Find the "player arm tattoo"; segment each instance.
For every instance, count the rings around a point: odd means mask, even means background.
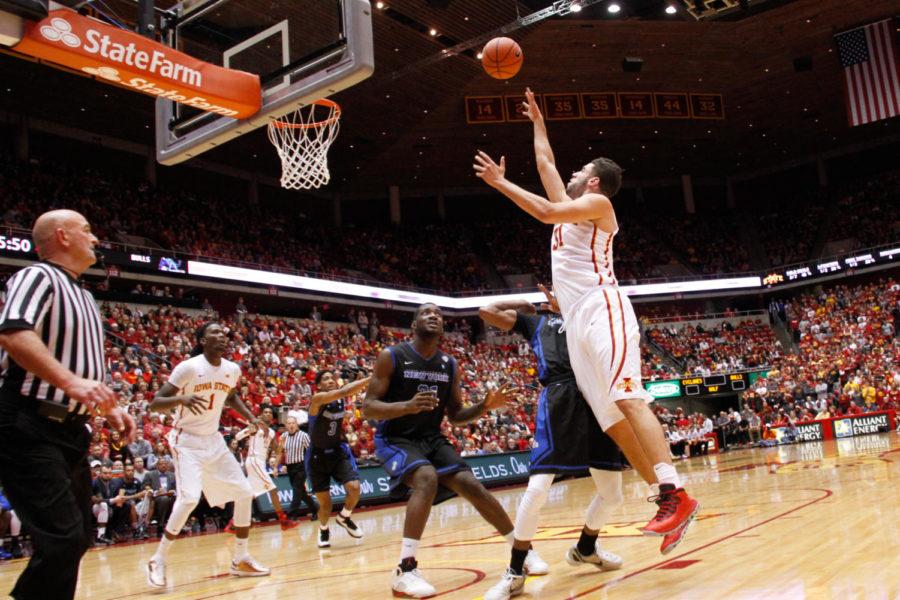
[[[489,325],[505,331],[511,330],[515,325],[517,317],[517,313],[534,314],[536,310],[533,305],[524,300],[516,300],[505,302],[496,302],[479,309],[479,317]]]

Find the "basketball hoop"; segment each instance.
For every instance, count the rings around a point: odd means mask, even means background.
[[[268,124],[268,137],[276,149],[281,160],[282,166],[281,186],[286,189],[311,189],[318,188],[328,183],[330,178],[327,162],[327,152],[339,133],[340,106],[332,100],[320,99]]]

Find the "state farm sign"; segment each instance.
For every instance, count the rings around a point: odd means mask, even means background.
[[[110,26],[67,9],[59,9],[50,12],[46,19],[27,23],[24,37],[12,50],[88,73],[109,82],[151,95],[164,98],[206,111],[234,118],[246,118],[258,112],[261,104],[260,82],[257,75],[225,68],[205,62],[129,31]]]

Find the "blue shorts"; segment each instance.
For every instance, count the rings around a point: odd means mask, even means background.
[[[324,492],[329,490],[332,478],[340,484],[345,484],[350,481],[359,480],[357,464],[351,450],[347,444],[343,443],[333,448],[325,449],[310,447],[306,460],[306,470],[313,492]]]
[[[392,490],[402,487],[403,479],[421,466],[430,465],[434,467],[439,477],[445,475],[463,470],[471,470],[443,435],[438,434],[425,438],[417,439],[375,436],[375,453],[390,477],[390,486]]]
[[[583,471],[589,468],[618,471],[623,469],[623,460],[621,451],[608,435],[601,430],[590,408],[581,394],[574,379],[548,385],[542,390],[539,399],[534,439],[537,445],[532,448],[530,470],[531,474],[550,473],[557,474]]]

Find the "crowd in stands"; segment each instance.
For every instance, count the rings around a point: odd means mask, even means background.
[[[752,270],[749,252],[741,242],[737,233],[740,227],[737,218],[712,214],[685,216],[670,216],[666,219],[651,222],[654,236],[663,239],[668,246],[678,250],[687,267],[697,274],[707,275],[719,273],[738,273]]]
[[[798,202],[779,207],[777,211],[768,211],[757,215],[752,232],[763,246],[767,266],[781,266],[809,260],[818,235],[819,228],[827,213],[826,208],[818,203]]]
[[[726,319],[714,326],[669,323],[645,328],[645,335],[660,347],[679,364],[684,375],[708,375],[714,372],[735,371],[772,365],[782,356],[782,344],[776,338],[772,328],[760,319],[742,320],[736,326]]]
[[[855,247],[863,248],[896,242],[900,237],[900,216],[898,216],[897,203],[900,196],[900,169],[847,188],[839,194],[834,209],[834,218],[830,219],[823,232],[825,240],[838,240],[846,238],[855,238]]]
[[[799,353],[781,353],[771,358],[770,369],[743,396],[743,410],[730,409],[710,417],[697,413],[686,417],[681,408],[671,411],[660,405],[654,409],[666,430],[674,456],[693,455],[699,440],[713,435],[718,438],[720,448],[777,443],[775,428],[783,428],[782,441],[796,441],[796,425],[817,420],[887,410],[900,410],[900,337],[896,331],[900,322],[900,282],[888,279],[856,286],[839,286],[776,303],[776,310],[784,314],[799,344]]]
[[[377,226],[334,228],[306,219],[302,213],[277,211],[278,219],[272,219],[274,208],[248,202],[244,194],[217,196],[168,191],[106,173],[72,168],[50,163],[20,163],[0,154],[0,213],[3,225],[30,229],[37,215],[51,208],[68,207],[86,215],[100,240],[122,240],[124,235],[144,236],[165,248],[196,255],[242,261],[326,275],[357,276],[364,274],[375,281],[443,290],[476,290],[485,287],[485,279],[463,226],[451,224],[431,225]]]
[[[672,379],[681,375],[677,370],[665,362],[664,358],[659,354],[651,350],[642,339],[641,348],[641,356],[642,378],[646,380]]]
[[[893,277],[864,285],[852,286],[838,286],[813,294],[804,294],[784,302],[784,312],[799,343],[799,352],[785,354],[773,364],[773,368],[756,388],[745,393],[743,399],[762,415],[766,423],[799,422],[876,410],[900,409],[900,337],[896,334],[900,321],[900,285]]]
[[[480,219],[473,223],[453,223],[347,226],[337,228],[309,218],[300,211],[285,211],[258,201],[248,203],[244,189],[235,194],[204,195],[165,189],[110,173],[75,168],[48,161],[20,162],[0,153],[0,213],[3,225],[29,228],[38,214],[51,207],[66,206],[83,212],[94,225],[99,238],[114,241],[140,235],[167,249],[209,257],[249,262],[328,276],[353,276],[386,283],[454,292],[487,288],[491,269],[501,274],[529,273],[542,282],[550,282],[549,227],[517,211],[499,219]],[[807,259],[823,225],[822,240],[854,237],[861,246],[895,241],[898,234],[894,206],[900,185],[900,172],[849,187],[837,200],[838,218],[825,219],[824,201],[814,194],[745,218],[712,214],[685,216],[646,215],[627,202],[619,207],[620,231],[616,237],[615,272],[620,282],[649,279],[686,268],[698,274],[740,272]],[[751,265],[750,250],[740,243],[739,228],[748,224],[763,250],[767,265]]]

